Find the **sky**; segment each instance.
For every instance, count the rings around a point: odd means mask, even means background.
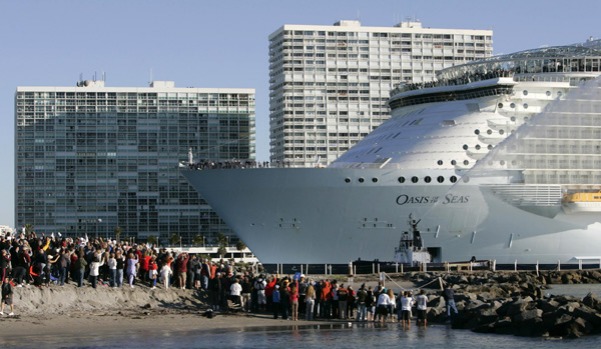
[[[365,26],[392,26],[409,18],[421,20],[423,27],[465,29],[492,29],[494,54],[501,54],[534,48],[583,42],[590,37],[601,38],[599,16],[601,4],[598,0],[574,0],[567,3],[543,0],[395,0],[166,0],[0,0],[0,150],[0,161],[5,167],[0,173],[0,225],[14,226],[14,97],[17,86],[74,86],[80,78],[88,79],[105,74],[107,87],[145,87],[150,80],[171,80],[179,87],[222,88],[256,88],[257,161],[269,161],[268,36],[285,24],[330,25],[342,19],[358,20]]]

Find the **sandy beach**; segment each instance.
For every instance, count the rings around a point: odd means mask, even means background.
[[[71,283],[62,287],[55,285],[41,288],[30,286],[14,289],[15,316],[10,317],[6,315],[0,316],[0,331],[11,336],[29,336],[33,334],[40,336],[60,333],[66,336],[73,336],[88,332],[95,335],[112,334],[118,331],[132,333],[143,333],[153,329],[165,329],[183,331],[226,330],[253,327],[262,327],[335,323],[340,321],[292,321],[272,318],[272,313],[218,313],[211,319],[203,315],[208,307],[205,293],[197,290],[183,290],[173,287],[167,290],[160,288],[153,290],[146,286],[115,288],[100,286],[95,289],[89,286],[79,288]],[[378,282],[376,276],[367,278],[353,279],[346,283],[358,287],[362,283],[375,286]],[[394,284],[389,287],[412,287],[413,284],[400,280]]]

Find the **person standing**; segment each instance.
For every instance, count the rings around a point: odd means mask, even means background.
[[[78,288],[83,286],[84,277],[86,268],[88,265],[86,258],[85,258],[83,250],[79,249],[81,250],[78,253],[78,257],[74,264],[74,268],[76,276],[77,284]]]
[[[291,320],[293,321],[297,321],[298,319],[299,305],[299,292],[296,284],[290,288],[289,297],[289,302],[291,306]]]
[[[273,309],[274,319],[277,319],[279,315],[281,307],[281,301],[280,292],[279,290],[280,286],[276,284],[272,293],[272,305]]]
[[[104,260],[103,259],[102,260],[100,255],[95,255],[93,261],[90,265],[90,269],[89,278],[91,284],[93,288],[96,288],[97,286],[98,277],[99,273],[99,268],[104,264]]]
[[[403,328],[407,328],[408,329],[410,328],[410,324],[411,312],[414,301],[412,297],[412,293],[409,291],[405,291],[402,296],[400,301],[401,305],[401,320]]]
[[[10,308],[10,312],[7,316],[13,316],[14,314],[13,297],[13,290],[8,276],[5,276],[3,280],[2,288],[1,292],[2,296],[2,300],[0,310],[0,315],[4,315],[4,308],[7,304]]]
[[[266,295],[266,291],[265,291],[267,283],[263,278],[262,275],[254,282],[254,290],[256,290],[257,294],[257,308],[260,312],[261,311],[266,309],[267,300]]]
[[[389,306],[392,304],[389,296],[387,292],[383,289],[379,294],[377,299],[376,308],[376,317],[374,321],[378,320],[381,322],[386,322],[387,317],[389,312]]]
[[[108,261],[107,261],[109,272],[109,284],[111,288],[115,288],[116,286],[117,272],[117,261],[115,257],[115,253],[111,252],[109,255]]]
[[[458,315],[458,312],[455,301],[454,296],[454,291],[451,284],[449,283],[448,282],[443,292],[443,298],[444,298],[447,310],[447,317],[449,317],[450,319],[451,313],[451,309],[453,309],[454,313]]]
[[[136,275],[136,267],[139,261],[138,256],[136,255],[132,252],[130,252],[128,256],[126,269],[127,269],[128,280],[130,287],[130,288],[134,288],[134,282]]]
[[[428,299],[426,295],[425,294],[425,290],[422,289],[419,294],[416,298],[417,310],[417,325],[423,324],[423,326],[427,326],[427,305]]]
[[[241,307],[241,297],[242,287],[240,284],[238,279],[234,277],[233,282],[230,286],[230,298],[232,302],[232,304],[238,307]]]
[[[366,319],[366,307],[367,292],[365,289],[365,284],[362,284],[360,288],[357,293],[356,299],[357,307],[357,318],[356,316],[357,321],[365,321]]]
[[[314,309],[315,303],[316,293],[315,289],[313,285],[309,284],[306,290],[306,292],[304,300],[305,306],[306,304],[305,311],[305,320],[311,321],[314,317]]]

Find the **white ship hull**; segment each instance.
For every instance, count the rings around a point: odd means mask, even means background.
[[[407,216],[423,217],[420,226],[425,246],[440,253],[433,256],[433,262],[462,261],[472,258],[496,260],[498,264],[535,264],[578,263],[578,256],[601,256],[601,225],[597,221],[599,217],[559,215],[552,219],[524,211],[491,196],[486,201],[477,187],[460,186],[460,192],[453,192],[451,187],[443,185],[427,186],[410,185],[400,186],[397,180],[401,171],[330,169],[282,169],[185,170],[181,171],[263,263],[347,263],[355,259],[391,261],[402,233],[407,230]],[[358,177],[367,179],[361,186],[357,181]],[[354,184],[346,184],[344,178],[351,178]],[[411,198],[414,203],[403,203],[406,198]],[[371,178],[378,178],[377,184],[371,183]],[[434,197],[439,198],[437,203],[431,203]]]
[[[410,214],[418,220],[424,247],[431,253],[433,262],[450,262],[471,260],[494,260],[498,264],[577,264],[582,261],[597,263],[601,260],[601,215],[572,210],[562,205],[562,194],[571,192],[601,189],[601,88],[597,82],[587,89],[577,90],[579,81],[596,79],[600,72],[593,72],[588,59],[601,60],[601,44],[598,48],[572,59],[572,55],[583,47],[552,48],[506,56],[443,72],[442,78],[458,78],[445,85],[422,89],[399,90],[391,98],[392,117],[327,168],[201,169],[183,168],[182,172],[194,187],[263,263],[346,263],[357,259],[391,261],[402,234],[410,228],[406,223]],[[489,78],[491,70],[500,68],[500,76]],[[564,64],[573,68],[566,74]],[[556,101],[564,103],[545,108]],[[506,78],[507,68],[514,75]]]

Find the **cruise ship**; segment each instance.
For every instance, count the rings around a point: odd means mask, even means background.
[[[390,95],[391,118],[326,168],[255,168],[251,166],[218,166],[208,161],[181,166],[183,175],[263,263],[348,263],[357,259],[391,261],[405,242],[423,261],[440,262],[465,261],[471,259],[495,261],[499,264],[556,264],[601,263],[601,95],[601,40],[590,40],[579,44],[541,48],[497,56],[442,70],[432,83],[399,85]]]

